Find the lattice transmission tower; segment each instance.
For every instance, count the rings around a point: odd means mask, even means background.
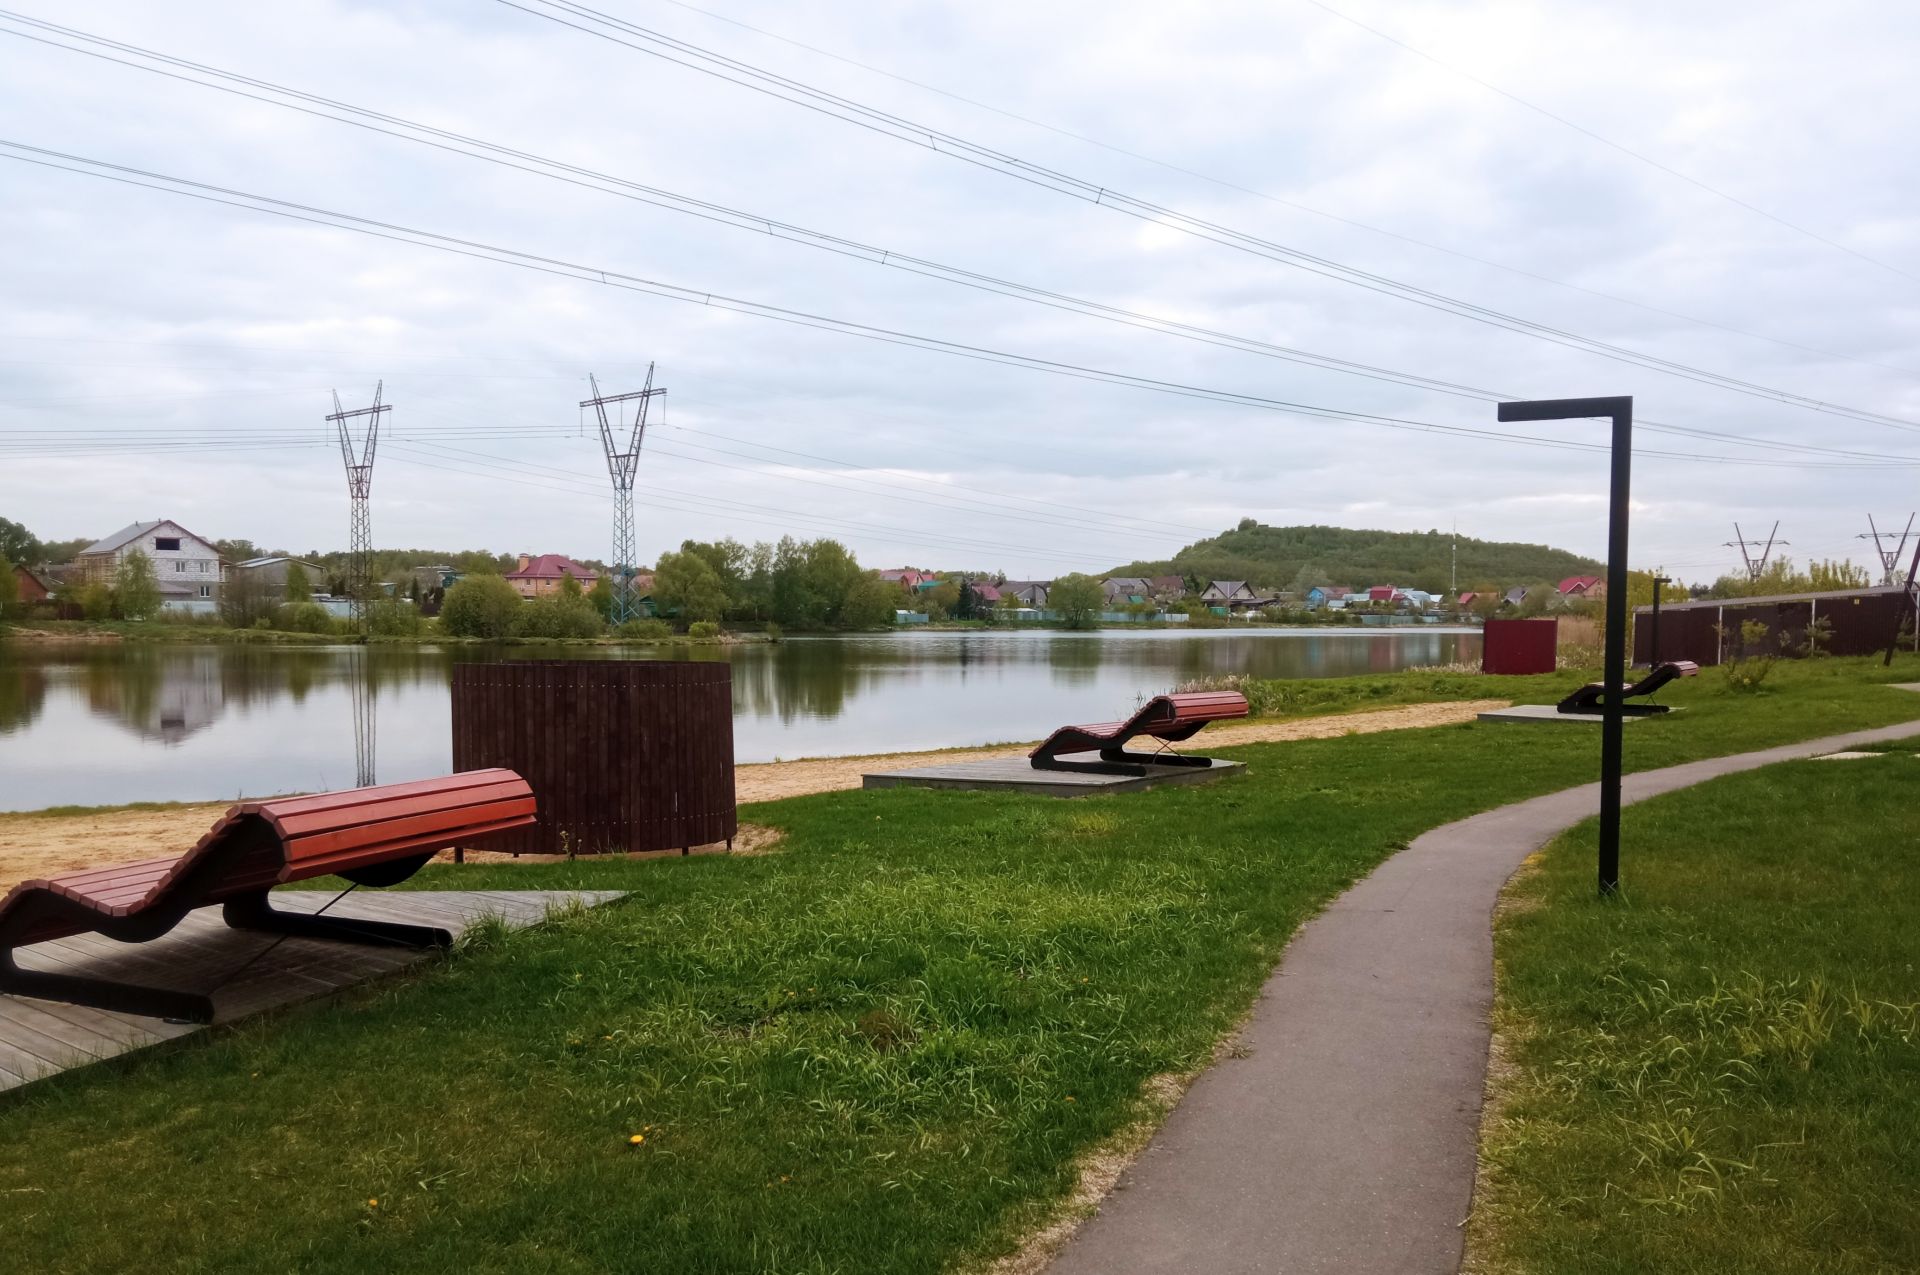
[[[1912,531],[1914,515],[1910,514],[1905,527],[1896,539],[1891,531],[1880,533],[1873,518],[1869,513],[1870,532],[1857,535],[1857,539],[1873,539],[1883,570],[1883,584],[1891,586],[1903,583],[1900,574],[1900,561],[1906,543]]]
[[[371,538],[369,500],[372,475],[382,414],[392,410],[391,405],[382,403],[383,381],[377,383],[372,407],[344,410],[336,390],[333,394],[335,409],[326,419],[337,426],[350,497],[350,538],[348,576],[348,591],[355,620],[364,623],[366,607],[371,589]],[[352,424],[361,418],[366,420],[365,433],[356,446]]]
[[[1736,547],[1741,554],[1750,583],[1756,583],[1764,576],[1773,550],[1777,547],[1786,547],[1791,543],[1777,538],[1779,524],[1777,520],[1765,541],[1745,538],[1738,523],[1735,524],[1736,541],[1725,542],[1725,547]],[[1758,556],[1749,551],[1755,547],[1761,547]]]
[[[613,395],[601,395],[596,379],[589,375],[593,396],[579,405],[595,408],[615,499],[615,510],[612,554],[613,590],[611,621],[616,626],[636,617],[638,606],[633,591],[636,549],[632,490],[651,400],[667,391],[653,386],[654,365],[650,362],[643,390]],[[635,415],[630,426],[624,422],[624,404],[636,402]],[[608,407],[615,409],[610,420]]]

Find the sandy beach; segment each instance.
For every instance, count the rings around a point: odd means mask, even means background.
[[[181,853],[194,844],[232,803],[223,801],[155,809],[105,809],[98,813],[60,815],[0,814],[0,891],[21,881],[108,864]],[[954,760],[1023,755],[1031,745],[1022,744],[973,749],[809,759],[737,766],[736,795],[742,805],[816,793],[859,788],[864,773],[911,766],[934,756]],[[1478,712],[1507,705],[1502,699],[1427,704],[1269,723],[1255,722],[1210,728],[1198,742],[1208,749],[1253,743],[1322,738],[1442,725],[1472,720]],[[771,846],[769,830],[744,827],[736,848],[750,853]],[[529,855],[516,862],[543,862]],[[507,857],[468,855],[470,859]]]

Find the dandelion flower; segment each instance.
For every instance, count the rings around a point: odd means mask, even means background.
[[[633,1133],[629,1139],[630,1145],[637,1146],[644,1144],[646,1140],[644,1133]]]
[[[376,1198],[371,1198],[367,1200],[367,1206],[370,1208],[377,1208],[379,1205],[379,1200]]]

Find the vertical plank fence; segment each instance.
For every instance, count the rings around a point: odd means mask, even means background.
[[[737,828],[733,767],[731,668],[726,662],[597,660],[549,660],[456,664],[452,687],[453,760],[456,771],[501,766],[520,772],[532,787],[540,811],[537,825],[501,834],[491,848],[517,854],[592,854],[671,849],[731,840]]]

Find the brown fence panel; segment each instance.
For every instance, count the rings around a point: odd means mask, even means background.
[[[1483,629],[1482,672],[1489,674],[1537,674],[1554,672],[1557,666],[1557,620],[1549,619],[1488,619]]]
[[[499,835],[489,848],[529,854],[589,854],[683,848],[731,839],[737,828],[733,766],[731,667],[722,661],[551,660],[456,664],[452,689],[453,758],[456,771],[502,765],[526,777],[538,803],[538,824]]]

